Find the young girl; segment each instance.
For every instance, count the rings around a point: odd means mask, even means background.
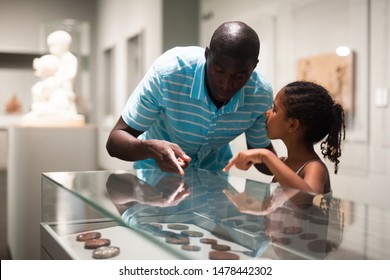
[[[274,176],[272,182],[279,182],[280,185],[315,193],[327,193],[331,191],[329,175],[327,168],[315,151],[313,145],[322,140],[321,147],[322,155],[334,163],[335,173],[337,173],[339,161],[341,154],[341,140],[345,138],[345,132],[344,111],[341,105],[335,103],[326,89],[316,83],[304,81],[297,81],[289,84],[280,90],[275,98],[273,108],[266,112],[266,122],[267,134],[270,139],[281,139],[287,147],[287,157],[279,158],[273,153],[266,149],[254,149],[238,153],[224,169],[225,173],[233,166],[239,169],[247,170],[254,164],[265,163]]]

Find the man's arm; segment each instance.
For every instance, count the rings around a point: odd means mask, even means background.
[[[183,168],[187,167],[191,158],[185,154],[183,150],[176,144],[166,141],[153,139],[147,140],[143,140],[136,138],[144,132],[134,129],[126,124],[122,117],[120,117],[117,123],[112,130],[109,136],[106,144],[106,148],[110,156],[118,158],[127,161],[132,161],[143,160],[149,158],[153,158],[162,171],[177,173],[184,175]]]
[[[261,164],[254,164],[254,165],[256,169],[264,174],[269,175],[273,175],[271,171],[269,169],[264,163],[259,163]],[[264,148],[271,151],[275,154],[277,154],[272,144],[272,143],[266,147]],[[253,149],[253,147],[252,147],[247,144],[248,151],[249,149]]]
[[[128,126],[124,121],[121,116],[118,121],[110,133],[106,144],[106,148],[110,156],[118,158],[122,160],[129,161],[143,160],[150,157],[147,150],[140,139],[137,139],[138,136],[143,133]]]

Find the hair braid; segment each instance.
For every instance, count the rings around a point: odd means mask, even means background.
[[[341,155],[341,141],[345,139],[345,117],[343,108],[340,104],[334,103],[332,113],[333,111],[333,124],[329,133],[326,139],[321,144],[321,152],[324,158],[328,158],[331,162],[334,162],[335,166],[335,174],[337,174],[338,169],[339,159],[338,159]]]

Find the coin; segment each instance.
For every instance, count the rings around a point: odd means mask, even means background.
[[[205,235],[201,232],[196,231],[184,230],[186,231],[181,231],[181,234],[185,235],[183,236],[194,237],[202,237]]]
[[[213,244],[211,245],[212,249],[219,251],[228,251],[232,248],[230,246],[221,244]]]
[[[189,228],[189,226],[181,224],[169,224],[166,226],[170,229],[177,230],[188,230]]]
[[[92,240],[87,240],[84,245],[84,248],[87,249],[95,249],[99,247],[105,246],[109,246],[110,244],[110,240],[108,239],[90,239]]]
[[[139,225],[140,229],[147,231],[154,232],[154,231],[158,231],[162,230],[162,225],[159,225],[153,224],[144,223]]]
[[[200,251],[201,249],[201,247],[196,245],[184,245],[181,247],[183,250],[190,251]]]
[[[187,245],[191,242],[190,241],[188,237],[166,237],[166,239],[165,239],[167,243],[172,244]]]
[[[119,255],[120,251],[119,247],[111,246],[103,246],[96,249],[92,252],[92,257],[96,259],[105,259],[114,257],[118,255]]]
[[[77,235],[76,238],[77,241],[85,241],[93,239],[96,239],[101,237],[101,233],[99,232],[85,232],[87,233],[82,233]]]
[[[333,244],[331,241],[323,239],[317,239],[319,240],[315,240],[308,242],[307,247],[310,251],[317,253],[327,253],[331,251],[333,247],[336,247],[336,244]]]
[[[328,225],[328,220],[326,219],[317,218],[311,217],[309,220],[311,223],[321,225]]]
[[[208,238],[203,238],[199,240],[201,243],[208,244],[217,244],[217,240],[216,239]]]
[[[209,254],[209,259],[214,260],[238,260],[240,259],[239,255],[230,252],[214,251],[210,251]]]
[[[287,227],[283,227],[282,232],[286,234],[297,234],[302,232],[303,231],[302,227],[296,226],[285,226]]]
[[[283,237],[279,237],[281,238],[273,238],[272,241],[273,243],[277,243],[281,244],[288,245],[291,243],[291,239]]]
[[[177,233],[176,233],[172,231],[160,230],[161,231],[157,231],[152,233],[154,236],[161,237],[173,237],[177,236]]]
[[[303,240],[312,240],[318,238],[318,235],[315,233],[303,233],[299,235],[299,238]]]

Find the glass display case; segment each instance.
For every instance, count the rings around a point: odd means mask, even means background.
[[[231,176],[225,173],[194,169],[187,169],[184,177],[156,170],[101,171],[81,172],[52,172],[42,174],[42,203],[41,250],[43,259],[97,259],[101,258],[118,259],[238,259],[242,260],[263,259],[390,259],[390,212],[350,201],[341,200],[330,195],[315,195],[262,182]]]

